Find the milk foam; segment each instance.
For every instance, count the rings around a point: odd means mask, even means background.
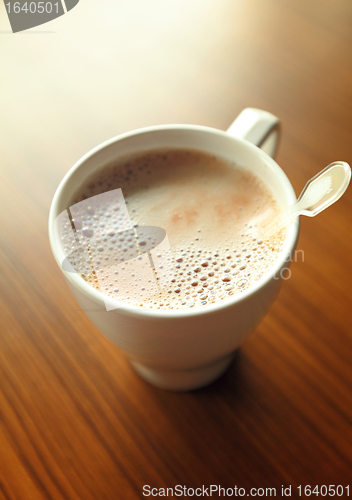
[[[265,224],[279,212],[279,207],[266,185],[255,175],[224,160],[205,153],[191,150],[168,149],[143,153],[134,158],[122,160],[101,170],[85,182],[73,198],[75,203],[110,190],[121,188],[133,227],[146,226],[157,226],[165,229],[170,243],[172,255],[173,276],[166,288],[158,286],[153,295],[143,293],[142,286],[133,286],[127,274],[123,276],[107,276],[104,284],[104,275],[98,282],[95,270],[85,272],[84,279],[107,295],[110,289],[123,291],[122,297],[125,302],[147,309],[183,309],[206,306],[228,299],[232,296],[245,290],[262,277],[273,265],[282,249],[285,232],[281,231],[265,241],[258,240],[258,224]],[[131,240],[138,250],[142,242],[137,238]],[[155,263],[155,276],[160,271]],[[112,248],[110,239],[105,246]],[[99,251],[104,251],[104,241]]]

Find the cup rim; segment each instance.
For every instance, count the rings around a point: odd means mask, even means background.
[[[291,183],[285,173],[275,160],[258,147],[246,140],[232,135],[222,130],[206,126],[186,124],[168,124],[140,128],[120,134],[105,141],[93,148],[79,159],[69,170],[62,179],[55,193],[50,207],[49,218],[49,241],[55,259],[66,279],[77,289],[86,296],[105,309],[103,294],[91,286],[76,273],[70,273],[63,271],[57,252],[57,244],[55,239],[54,222],[59,213],[59,206],[65,187],[74,173],[82,167],[86,161],[102,150],[117,142],[122,141],[133,136],[165,130],[189,130],[212,133],[240,143],[262,157],[263,161],[269,162],[275,170],[281,183],[285,185],[287,193],[292,204],[297,200],[296,195]],[[211,314],[238,304],[246,300],[257,293],[270,282],[283,266],[289,260],[298,240],[300,223],[297,217],[288,228],[283,248],[273,266],[257,281],[246,290],[215,304],[208,304],[203,308],[174,309],[166,310],[146,309],[136,306],[119,303],[119,307],[106,312],[151,319],[166,318],[177,318]]]

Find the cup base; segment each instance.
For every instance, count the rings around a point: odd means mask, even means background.
[[[177,371],[178,370],[162,370],[153,368],[131,360],[131,363],[136,372],[145,380],[156,387],[172,391],[188,391],[197,389],[207,385],[219,378],[229,367],[234,357],[234,352],[230,355],[225,357],[213,364],[193,369]]]

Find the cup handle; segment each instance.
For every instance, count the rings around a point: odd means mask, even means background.
[[[261,148],[265,152],[272,157],[274,157],[276,153],[280,134],[280,123],[279,118],[269,112],[254,108],[245,108],[239,115],[227,130],[227,133],[235,137],[244,139]]]

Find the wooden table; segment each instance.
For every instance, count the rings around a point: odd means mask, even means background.
[[[308,179],[333,160],[352,162],[352,2],[348,0],[153,0],[128,0],[100,2],[83,0],[69,13],[47,24],[12,35],[3,4],[0,8],[1,136],[0,333],[0,498],[11,500],[63,499],[67,500],[138,499],[150,488],[200,488],[214,485],[229,488],[273,488],[280,499],[282,486],[292,486],[292,498],[299,498],[297,486],[350,485],[352,497],[352,338],[351,317],[352,239],[352,187],[339,202],[313,220],[303,220],[297,258],[279,296],[266,318],[241,348],[236,361],[221,379],[204,389],[188,393],[172,393],[152,387],[138,377],[121,352],[108,341],[78,309],[51,254],[47,232],[48,211],[54,193],[62,177],[83,154],[106,139],[134,128],[161,123],[193,123],[225,129],[242,109],[249,106],[265,109],[282,118],[283,134],[277,159],[299,193]]]

